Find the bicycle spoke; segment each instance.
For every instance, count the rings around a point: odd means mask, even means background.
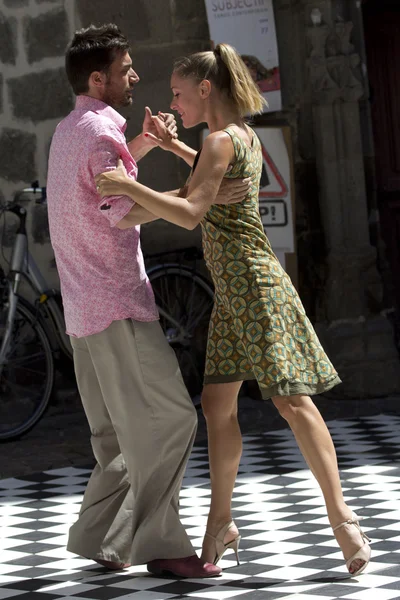
[[[23,392],[24,393],[24,397],[22,399],[21,395],[17,395],[18,400],[22,400],[25,401],[26,399],[33,399],[33,397],[31,394],[30,398],[26,394],[27,389],[25,385],[19,384],[15,382],[7,381],[7,388],[11,388],[11,391],[15,390],[19,390]]]
[[[154,274],[150,273],[150,278],[160,315],[160,323],[163,328],[169,342],[175,349],[184,380],[191,394],[199,395],[202,384],[206,343],[209,321],[213,305],[213,292],[201,277],[197,276],[193,270],[176,265],[170,265],[158,270]]]
[[[213,306],[213,302],[204,302],[204,307],[201,312],[192,323],[191,326],[187,325],[187,329],[190,331],[195,329],[201,322],[203,318],[207,317],[207,324],[208,326],[211,311]]]
[[[53,382],[53,356],[46,334],[37,319],[36,311],[28,308],[23,305],[17,305],[17,312],[13,326],[10,347],[8,351],[8,359],[2,366],[0,378],[0,440],[9,439],[17,436],[26,431],[39,419],[46,407],[49,399]],[[0,336],[4,335],[4,328],[0,328]]]
[[[31,355],[28,357],[22,357],[16,358],[9,360],[7,364],[10,365],[14,366],[15,365],[19,365],[25,361],[27,361],[31,362],[39,357],[44,360],[44,353],[36,353],[38,354]],[[28,369],[28,367],[22,367],[24,370]]]

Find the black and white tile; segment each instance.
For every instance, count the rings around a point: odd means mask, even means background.
[[[377,417],[328,422],[337,449],[346,500],[359,515],[364,517],[363,528],[373,540],[373,559],[366,573],[357,578],[350,578],[328,524],[322,496],[313,478],[304,463],[291,433],[287,429],[244,438],[244,451],[233,499],[234,517],[242,536],[240,554],[241,564],[237,566],[233,554],[227,554],[220,563],[224,570],[222,577],[203,580],[158,579],[148,575],[144,566],[110,574],[91,561],[70,554],[65,548],[69,526],[76,518],[90,469],[66,468],[0,481],[0,600],[19,597],[30,600],[163,600],[179,598],[222,600],[239,597],[243,600],[328,600],[336,598],[354,600],[400,600],[400,417],[382,415]],[[181,517],[195,547],[199,548],[203,536],[210,495],[206,447],[196,445],[188,467],[181,496]]]

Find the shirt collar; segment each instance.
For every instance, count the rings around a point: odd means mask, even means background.
[[[111,119],[122,132],[124,132],[126,128],[127,124],[126,119],[119,113],[109,105],[98,99],[85,95],[77,95],[76,100],[75,109],[85,110],[89,110],[98,114],[103,115]]]

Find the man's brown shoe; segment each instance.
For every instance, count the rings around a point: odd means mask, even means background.
[[[157,559],[152,561],[147,564],[147,570],[154,575],[160,575],[184,578],[198,578],[215,577],[220,575],[223,570],[219,567],[203,561],[195,554],[191,556],[180,559]]]

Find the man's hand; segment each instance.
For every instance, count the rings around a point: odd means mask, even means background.
[[[220,204],[224,205],[238,203],[244,200],[250,191],[251,187],[251,178],[242,179],[238,178],[234,179],[230,179],[224,178],[221,183],[218,194],[213,204]]]
[[[177,126],[175,118],[173,114],[159,112],[158,115],[153,115],[150,108],[146,106],[145,109],[145,119],[144,117],[142,132],[147,141],[154,147],[158,146],[166,150],[170,143],[170,141],[178,138],[177,130]]]

